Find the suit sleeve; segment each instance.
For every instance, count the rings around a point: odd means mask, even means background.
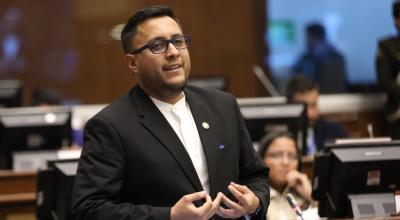
[[[400,86],[396,84],[396,80],[392,77],[398,74],[391,72],[394,71],[400,71],[398,70],[394,70],[391,68],[390,61],[390,55],[388,46],[384,42],[380,42],[378,48],[378,52],[376,60],[376,65],[377,77],[379,85],[387,92],[388,92],[390,96],[393,96],[397,98],[395,99],[400,99]]]
[[[239,168],[240,172],[239,176],[240,184],[245,185],[252,190],[259,199],[261,203],[261,209],[258,214],[252,217],[252,219],[265,219],[266,213],[268,209],[269,204],[270,200],[270,194],[269,190],[268,181],[269,169],[265,166],[263,161],[255,150],[250,136],[245,125],[244,120],[240,112],[238,104],[235,99],[234,103],[240,135],[239,136],[239,140],[241,144]]]
[[[156,207],[143,204],[139,205],[121,202],[119,193],[124,181],[125,164],[124,149],[117,133],[109,123],[100,117],[97,117],[90,120],[85,129],[85,143],[79,163],[74,188],[72,204],[72,217],[77,220],[92,219],[102,220],[117,219],[124,219],[128,220],[141,219],[170,219],[170,207]]]

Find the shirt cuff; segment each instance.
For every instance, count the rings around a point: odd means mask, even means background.
[[[254,213],[250,214],[248,214],[244,216],[246,220],[251,220],[253,216],[255,216],[260,212],[261,208],[261,201],[259,205],[257,208]]]

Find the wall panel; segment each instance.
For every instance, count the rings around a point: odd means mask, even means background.
[[[34,5],[27,1],[17,0],[3,0],[0,4],[0,18],[10,7],[17,7],[23,15],[19,33],[23,42],[21,52],[28,63],[22,73],[0,72],[0,78],[19,78],[23,80],[25,85],[25,102],[29,102],[30,92],[37,87],[49,87],[59,91],[64,98],[75,100],[82,103],[106,103],[111,101],[128,90],[135,82],[127,68],[119,41],[113,40],[109,34],[112,28],[117,24],[125,22],[133,12],[142,7],[157,4],[169,5],[174,8],[183,25],[184,32],[193,35],[193,42],[190,48],[192,63],[192,76],[223,75],[229,80],[229,91],[238,97],[262,96],[267,94],[252,72],[252,65],[261,63],[265,49],[262,43],[262,30],[265,24],[264,1],[240,1],[234,2],[226,0],[214,1],[206,1],[196,0],[192,1],[178,0],[166,1],[144,0],[138,1],[118,0],[114,1],[100,0],[71,1],[65,0],[57,1],[39,0]]]

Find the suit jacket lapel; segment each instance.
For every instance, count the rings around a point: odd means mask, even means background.
[[[215,187],[217,182],[217,163],[219,147],[218,138],[216,132],[216,122],[212,116],[212,112],[208,109],[206,104],[202,98],[197,96],[188,89],[185,89],[185,94],[195,121],[197,129],[199,133],[208,167],[210,194],[212,197],[216,196],[217,192]]]
[[[144,92],[138,85],[132,92],[132,97],[137,107],[141,120],[141,124],[151,132],[167,149],[176,160],[193,185],[197,191],[202,191],[203,189],[190,157],[187,152],[179,138],[176,134],[173,129],[165,118],[148,96]]]

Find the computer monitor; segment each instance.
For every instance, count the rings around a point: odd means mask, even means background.
[[[313,198],[319,201],[319,215],[322,217],[337,218],[348,217],[353,218],[390,216],[389,215],[395,213],[394,196],[393,192],[400,187],[400,142],[396,141],[391,142],[371,143],[333,144],[329,146],[330,152],[316,155],[314,163],[313,192]]]
[[[72,219],[70,209],[74,180],[76,175],[78,163],[78,159],[72,159],[68,160],[60,160],[48,161],[48,169],[40,170],[38,174],[37,191],[37,204],[36,211],[37,219],[46,220],[52,220],[56,219],[61,220],[68,220]]]
[[[71,140],[72,131],[71,126],[71,112],[69,108],[65,107],[25,107],[23,108],[6,108],[0,109],[0,169],[8,169],[12,168],[12,153],[20,151],[32,151],[41,150],[58,149],[64,146],[71,146]]]
[[[228,80],[223,76],[201,76],[199,77],[193,77],[189,78],[188,83],[188,85],[191,85],[203,88],[211,88],[220,90],[227,91],[228,87]]]
[[[17,107],[21,106],[22,102],[22,83],[18,80],[0,80],[0,108],[11,107]]]
[[[281,131],[288,131],[292,133],[296,139],[299,150],[303,154],[305,154],[308,122],[306,109],[306,105],[302,103],[251,103],[251,104],[239,102],[240,110],[245,120],[246,125],[253,142],[259,142],[262,137],[269,132],[278,130]]]

